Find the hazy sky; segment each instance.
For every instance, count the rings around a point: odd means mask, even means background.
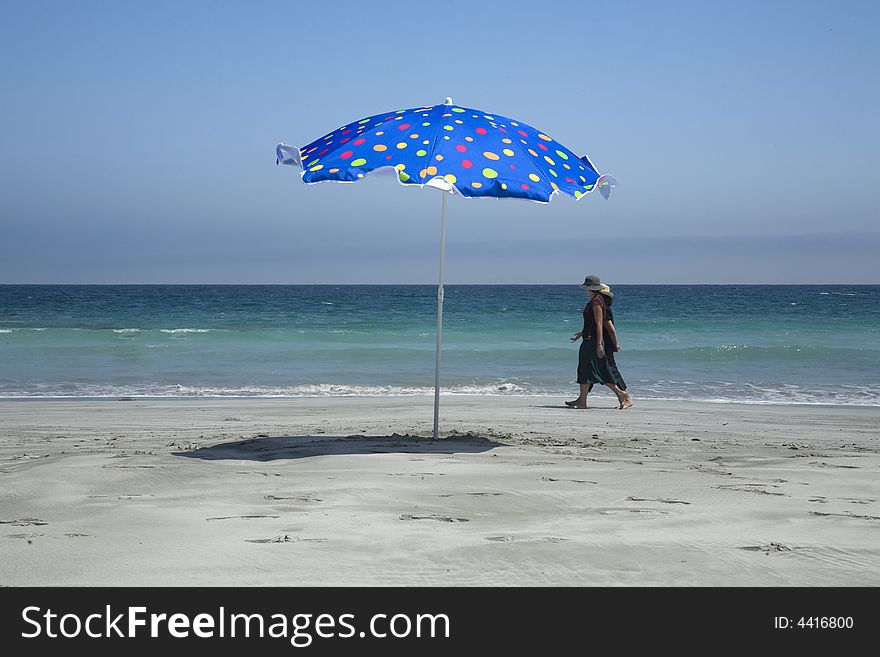
[[[302,185],[297,168],[275,166],[274,146],[280,141],[300,146],[358,117],[453,99],[458,104],[519,119],[546,132],[622,181],[610,199],[557,197],[549,206],[516,200],[448,199],[447,283],[570,283],[593,271],[612,283],[727,282],[880,283],[880,123],[876,118],[880,100],[880,3],[847,1],[633,2],[344,2],[0,2],[0,283],[431,283],[437,276],[440,191],[399,186],[393,179],[375,178],[352,185]]]

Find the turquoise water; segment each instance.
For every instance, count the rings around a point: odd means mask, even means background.
[[[0,286],[0,397],[120,397],[385,395],[432,394],[436,329],[436,286]],[[767,403],[787,402],[880,405],[880,286],[615,286],[615,322],[623,349],[617,363],[635,397]],[[575,286],[447,286],[444,313],[442,385],[445,393],[573,395],[578,347],[568,337],[580,329],[586,294]]]

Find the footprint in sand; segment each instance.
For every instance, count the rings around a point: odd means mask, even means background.
[[[280,496],[268,494],[263,497],[268,500],[279,501],[297,501],[306,503],[317,502],[322,502],[322,499],[308,496]]]
[[[615,515],[623,513],[628,513],[650,515],[669,515],[669,512],[656,509],[635,508],[621,507],[607,507],[595,509],[600,515]]]
[[[288,534],[284,534],[275,537],[259,539],[245,539],[245,542],[262,544],[269,543],[288,543],[311,542],[326,542],[327,538],[302,538],[294,536],[292,537]]]
[[[45,521],[35,518],[20,518],[22,519],[8,520],[0,520],[0,524],[9,524],[13,526],[37,526],[48,525],[49,523]]]
[[[474,496],[499,496],[503,493],[495,492],[466,492],[464,493],[458,493],[440,494],[437,496],[443,498],[457,496],[461,495]]]
[[[792,548],[780,543],[771,542],[765,545],[747,546],[740,546],[739,549],[750,551],[759,551],[767,554],[792,551]]]
[[[217,517],[212,517],[206,518],[206,521],[219,521],[233,519],[265,519],[263,518],[276,519],[281,516],[275,515],[235,515],[237,516]]]
[[[815,511],[811,511],[810,514],[817,516],[837,516],[841,517],[857,519],[876,520],[880,520],[880,516],[876,516],[859,514],[855,514],[850,512],[840,513],[836,513],[830,512],[828,513]]]
[[[628,501],[634,501],[638,502],[645,501],[652,501],[670,504],[681,504],[688,505],[692,503],[686,501],[663,498],[640,498],[632,496],[629,496],[625,499]]]
[[[544,476],[546,477],[541,477],[541,481],[556,482],[568,482],[582,484],[589,484],[598,485],[598,482],[594,481],[585,480],[563,479],[554,478]]]
[[[469,522],[470,519],[436,515],[429,515],[421,516],[410,514],[404,514],[399,517],[400,520],[405,520],[409,521],[416,520],[434,520],[446,522]]]
[[[765,490],[764,487],[768,485],[763,483],[745,483],[741,484],[717,485],[713,487],[718,489],[767,495],[780,496],[786,496],[786,493]]]

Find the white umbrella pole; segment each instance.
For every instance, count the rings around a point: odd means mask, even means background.
[[[445,231],[446,199],[447,192],[441,191],[442,196],[439,275],[438,296],[437,329],[435,375],[434,409],[433,438],[439,439],[439,406],[441,349],[442,337],[442,318],[444,295],[444,285]]]

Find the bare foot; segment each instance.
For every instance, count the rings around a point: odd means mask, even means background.
[[[576,399],[577,400],[567,401],[564,402],[567,406],[572,407],[578,405],[580,402]]]
[[[587,408],[586,402],[580,403],[577,399],[572,401],[565,401],[566,406],[570,408],[583,409]]]
[[[620,401],[619,410],[623,410],[632,407],[634,403],[630,395],[628,394]]]

